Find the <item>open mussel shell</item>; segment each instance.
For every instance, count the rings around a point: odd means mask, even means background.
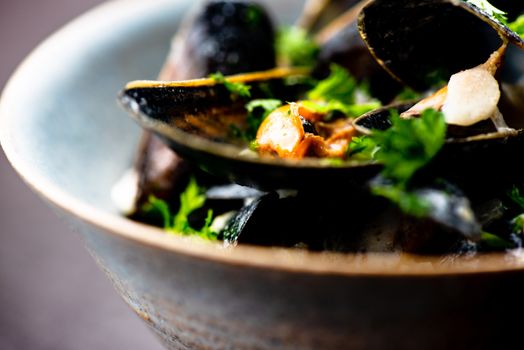
[[[320,44],[320,49],[316,66],[313,75],[324,78],[329,74],[330,66],[335,63],[345,68],[359,81],[366,81],[369,85],[371,94],[383,102],[388,103],[399,93],[402,88],[401,84],[387,73],[377,62],[360,36],[357,21],[358,8],[350,10],[350,15],[355,15],[353,17],[343,14],[316,36],[317,40]],[[358,7],[363,6],[359,3]]]
[[[372,0],[359,14],[359,26],[361,35],[378,62],[393,76],[415,89],[424,90],[449,79],[451,75],[462,70],[474,67],[486,61],[490,54],[501,46],[502,41],[508,41],[524,49],[524,40],[481,9],[464,1],[448,0],[422,0],[418,1],[406,0]]]
[[[509,188],[516,183],[521,183],[524,178],[524,171],[520,165],[520,154],[524,148],[524,129],[519,128],[509,132],[497,132],[490,120],[468,127],[448,126],[446,141],[442,149],[429,166],[426,173],[435,178],[442,177],[458,185],[470,195],[488,195],[487,191],[497,191]],[[377,130],[386,130],[391,127],[391,111],[395,110],[400,114],[413,106],[414,102],[386,106],[368,113],[356,119],[354,125],[361,134],[370,134]]]
[[[233,94],[222,84],[218,84],[212,79],[187,80],[189,81],[169,82],[139,81],[129,83],[119,97],[120,103],[141,126],[161,137],[170,147],[187,160],[193,162],[203,169],[213,174],[240,184],[265,190],[284,189],[307,189],[311,191],[324,191],[331,188],[339,191],[354,185],[361,186],[380,171],[379,165],[350,162],[336,163],[319,159],[304,159],[299,161],[262,157],[249,150],[248,143],[237,136],[231,131],[245,129],[247,122],[246,100]],[[307,70],[280,68],[268,71],[227,77],[227,81],[244,83],[251,86],[251,99],[275,97],[284,102],[293,101],[307,89],[307,84],[295,83],[306,76]]]

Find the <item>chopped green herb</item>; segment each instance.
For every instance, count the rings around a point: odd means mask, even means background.
[[[524,190],[523,188],[520,188],[516,186],[513,186],[511,190],[508,193],[508,195],[512,201],[518,205],[523,211],[524,209],[524,193],[521,193],[521,190]]]
[[[381,184],[373,184],[371,189],[373,194],[379,196],[386,198],[397,205],[405,213],[417,217],[425,217],[430,209],[429,203],[423,198],[422,198],[415,193],[407,190],[403,187],[396,184],[389,185]]]
[[[428,109],[423,112],[420,118],[412,119],[401,119],[397,112],[392,113],[392,127],[385,131],[376,131],[370,136],[373,140],[380,148],[376,155],[376,159],[384,164],[383,176],[403,185],[406,185],[415,172],[427,164],[439,151],[444,144],[446,132],[446,125],[443,114],[432,109]]]
[[[466,0],[466,3],[467,2],[474,5],[485,12],[492,17],[497,21],[502,24],[507,24],[507,16],[506,18],[507,13],[497,8],[491,4],[486,0]]]
[[[513,245],[509,242],[502,238],[496,235],[486,232],[482,232],[481,237],[481,242],[491,248],[498,249],[508,249],[513,247]]]
[[[524,187],[520,188],[514,185],[510,191],[508,191],[508,197],[524,211],[524,192]],[[511,220],[512,227],[513,233],[524,233],[524,212]]]
[[[379,148],[373,139],[367,136],[363,136],[361,137],[353,137],[348,147],[348,157],[354,159],[368,161],[373,160],[375,155]]]
[[[372,135],[365,137],[366,141],[358,140],[350,146],[356,150],[361,148],[360,155],[369,155],[383,164],[384,168],[381,173],[381,177],[386,179],[386,183],[373,183],[371,187],[373,193],[386,198],[397,204],[404,212],[417,217],[425,216],[429,209],[429,204],[422,198],[408,189],[409,182],[415,173],[430,162],[440,150],[444,144],[446,131],[446,125],[443,114],[429,108],[423,112],[420,118],[414,119],[401,119],[397,112],[391,112],[392,126],[386,131],[375,131]],[[375,150],[378,144],[379,149]]]
[[[307,94],[308,100],[302,102],[306,107],[320,113],[329,113],[335,111],[339,111],[350,117],[356,117],[382,106],[379,101],[371,98],[369,95],[369,88],[365,82],[359,85],[354,77],[345,69],[335,64],[331,66],[331,73],[326,79],[322,80]],[[359,96],[367,102],[357,103],[357,96]]]
[[[251,97],[250,91],[251,87],[243,83],[231,82],[226,79],[222,73],[219,72],[212,74],[211,73],[210,78],[212,79],[218,84],[223,84],[229,92],[233,95],[245,98]]]
[[[509,23],[508,27],[513,31],[519,35],[520,37],[524,39],[524,15],[520,15],[514,22]]]
[[[516,217],[511,221],[512,225],[513,233],[518,233],[523,234],[524,232],[524,214],[522,214]]]
[[[340,167],[344,165],[344,161],[340,158],[326,158],[322,160],[331,166],[336,167]]]
[[[308,92],[308,98],[312,100],[331,102],[332,101],[338,101],[345,104],[353,104],[355,101],[355,93],[357,89],[357,81],[349,72],[340,66],[333,63],[330,68],[331,72],[327,78],[319,82],[314,89]]]
[[[444,144],[446,131],[446,126],[443,114],[429,108],[423,112],[420,118],[414,119],[401,119],[396,111],[391,111],[392,126],[384,131],[375,130],[372,135],[353,138],[348,148],[348,156],[363,160],[377,160],[384,164],[383,176],[388,179],[406,185],[416,171],[426,165],[438,152]]]
[[[264,111],[264,115],[266,116],[273,111],[279,107],[282,106],[282,101],[277,99],[257,99],[250,101],[246,106],[247,111],[250,113],[254,112],[254,110],[258,108],[262,108]]]
[[[365,103],[357,104],[345,104],[339,101],[332,100],[332,101],[326,103],[313,101],[309,100],[305,100],[300,103],[309,109],[322,114],[326,114],[331,113],[337,111],[341,112],[348,117],[357,117],[362,115],[366,113],[381,107],[381,103],[377,101],[373,101]]]
[[[148,199],[148,202],[143,205],[142,211],[148,213],[153,212],[157,212],[162,217],[163,221],[163,226],[166,230],[170,229],[172,225],[171,214],[169,206],[165,201],[157,198],[151,195]]]
[[[270,113],[282,105],[282,101],[275,99],[255,99],[246,104],[246,110],[249,112],[246,118],[247,124],[247,129],[244,131],[240,130],[235,124],[230,126],[233,136],[243,139],[246,141],[252,141],[256,136],[259,126]]]
[[[213,220],[213,211],[214,210],[210,209],[207,212],[207,214],[204,225],[200,231],[199,232],[199,236],[210,240],[216,240],[218,235],[218,234],[214,232],[211,228],[211,227]]]
[[[404,87],[402,91],[396,96],[394,100],[398,102],[409,101],[414,100],[418,100],[422,98],[421,94],[408,87]]]
[[[283,27],[278,31],[276,41],[276,49],[279,60],[284,64],[292,66],[312,66],[316,63],[316,59],[319,52],[319,47],[307,33],[304,29],[294,26],[287,27]]]
[[[180,209],[173,217],[168,204],[164,201],[153,196],[148,197],[148,202],[144,205],[143,210],[147,212],[156,211],[162,216],[164,224],[164,229],[169,233],[174,234],[195,235],[206,239],[213,240],[217,239],[217,234],[210,229],[213,218],[213,211],[209,210],[203,227],[199,230],[192,227],[189,222],[189,215],[196,210],[201,208],[204,204],[206,199],[202,189],[198,185],[195,179],[191,178],[188,185],[185,190],[180,196]]]
[[[249,149],[253,151],[257,151],[259,146],[258,142],[256,140],[252,140],[249,144]]]

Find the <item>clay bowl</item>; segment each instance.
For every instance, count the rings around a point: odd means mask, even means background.
[[[116,94],[127,81],[155,77],[167,52],[170,37],[191,1],[160,1],[136,0],[110,2],[86,14],[50,38],[23,63],[4,91],[0,105],[0,139],[4,150],[14,167],[30,186],[79,232],[91,254],[128,304],[159,336],[169,349],[334,349],[423,348],[427,349],[460,348],[501,348],[519,340],[521,325],[509,318],[524,311],[520,296],[524,294],[524,257],[517,252],[484,256],[472,259],[444,259],[437,257],[402,257],[384,254],[352,255],[310,253],[298,250],[242,246],[226,249],[219,244],[204,243],[181,237],[166,236],[161,230],[134,222],[119,216],[110,199],[110,188],[131,162],[140,132],[139,128],[116,103]],[[275,2],[273,8],[283,21],[286,14],[296,13],[297,2]]]

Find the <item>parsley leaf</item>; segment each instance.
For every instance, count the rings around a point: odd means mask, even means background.
[[[370,136],[376,144],[380,146],[380,150],[376,153],[376,159],[384,164],[383,175],[387,178],[405,186],[415,173],[415,172],[427,164],[439,151],[444,144],[446,132],[446,124],[442,113],[429,109],[423,112],[420,118],[412,119],[401,119],[397,112],[392,113],[392,127],[385,131],[376,131]]]
[[[371,98],[369,94],[369,87],[364,83],[359,85],[354,77],[344,68],[333,63],[330,68],[332,73],[325,79],[320,81],[314,88],[307,93],[308,100],[301,102],[305,107],[322,114],[339,111],[349,117],[356,117],[375,109],[379,108],[381,105],[379,101]],[[357,102],[357,100],[362,100],[366,102]]]
[[[293,66],[312,66],[315,64],[317,56],[320,50],[318,46],[304,29],[294,26],[290,26],[288,27],[283,27],[278,31],[276,41],[276,49],[279,59],[283,64]]]
[[[508,24],[508,27],[513,31],[519,35],[520,37],[524,39],[524,15],[520,15],[515,21]]]
[[[227,80],[222,73],[218,72],[210,75],[209,77],[214,80],[218,84],[223,84],[226,88],[231,94],[237,96],[247,98],[252,97],[250,92],[251,86],[247,85],[243,83],[233,82]]]
[[[169,206],[164,200],[159,199],[152,195],[149,195],[148,202],[143,205],[142,210],[147,213],[156,211],[160,214],[163,220],[163,226],[167,231],[171,226],[171,214]]]
[[[524,209],[524,194],[521,194],[521,188],[517,187],[518,186],[513,186],[511,190],[508,193],[508,195],[512,201],[518,205],[523,211]]]
[[[248,112],[247,121],[248,126],[246,132],[241,136],[247,140],[251,140],[255,139],[258,129],[260,125],[269,114],[282,105],[282,101],[277,99],[255,99],[246,104],[246,108]]]
[[[485,12],[492,17],[497,21],[502,24],[507,24],[507,16],[506,18],[507,13],[497,8],[488,2],[488,0],[466,0],[466,3],[467,2],[474,5]]]
[[[524,211],[524,192],[524,188],[520,188],[514,185],[511,190],[507,193],[510,199],[516,204],[520,207],[520,209]],[[514,233],[524,233],[524,212],[511,220],[512,228]]]
[[[347,150],[348,156],[353,159],[363,160],[366,161],[373,160],[375,155],[379,148],[373,139],[367,136],[363,136],[361,137],[354,137],[352,138]]]
[[[483,231],[481,234],[481,243],[482,243],[491,248],[496,249],[509,249],[513,247],[511,243],[504,239],[494,234]]]
[[[402,91],[398,93],[398,94],[394,99],[394,101],[399,102],[415,100],[418,100],[422,98],[421,94],[408,87],[404,87]]]
[[[246,108],[249,113],[253,113],[256,108],[262,108],[264,111],[265,116],[266,116],[274,110],[281,106],[282,106],[282,101],[277,99],[255,99],[246,104]]]
[[[353,104],[355,101],[355,94],[357,87],[357,82],[355,78],[349,74],[349,72],[340,66],[335,64],[330,65],[331,73],[326,79],[322,80],[316,85],[314,89],[308,92],[308,98],[312,100],[319,100],[328,102],[332,101],[336,101],[347,104]]]
[[[374,159],[382,163],[384,167],[379,177],[371,183],[371,190],[373,194],[386,198],[399,206],[401,210],[408,214],[418,217],[426,216],[430,207],[429,203],[422,197],[408,189],[409,182],[416,172],[429,163],[444,145],[446,132],[446,125],[443,114],[429,108],[423,112],[420,118],[414,119],[401,119],[397,112],[391,112],[392,127],[384,131],[375,130],[372,135],[353,139],[349,147],[350,155],[369,160]]]
[[[373,101],[365,103],[357,104],[345,104],[339,101],[334,100],[326,103],[312,101],[310,100],[305,100],[300,103],[307,108],[321,114],[327,114],[332,112],[339,111],[345,115],[349,117],[357,117],[371,111],[381,107],[381,103],[377,101]]]
[[[198,185],[195,179],[191,178],[188,185],[184,191],[180,196],[180,210],[173,216],[167,203],[163,200],[159,199],[154,196],[150,196],[147,203],[143,206],[142,210],[146,212],[157,211],[162,217],[164,224],[164,228],[168,233],[173,234],[193,235],[210,240],[216,240],[217,234],[210,229],[213,218],[213,210],[208,210],[206,219],[203,227],[199,230],[192,227],[189,222],[189,215],[194,211],[201,208],[204,205],[206,198],[202,190]]]
[[[524,233],[524,214],[521,214],[513,219],[511,222],[513,226],[513,232],[516,233]]]
[[[423,198],[417,195],[416,193],[408,191],[403,187],[396,184],[385,184],[373,183],[371,188],[374,195],[380,196],[388,199],[392,202],[398,205],[398,206],[403,212],[416,217],[422,217],[427,216],[427,214],[430,209],[430,204]]]

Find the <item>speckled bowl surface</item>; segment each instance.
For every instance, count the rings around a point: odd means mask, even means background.
[[[0,142],[11,163],[25,181],[63,217],[80,234],[91,254],[125,300],[171,349],[414,349],[470,348],[497,348],[519,342],[520,324],[508,318],[524,311],[521,297],[524,293],[524,258],[517,252],[450,261],[442,258],[406,257],[377,254],[363,256],[305,252],[296,250],[242,246],[225,249],[218,243],[205,243],[182,237],[167,236],[161,230],[134,222],[119,216],[110,199],[110,188],[132,162],[140,132],[139,128],[116,103],[117,92],[130,80],[155,78],[169,49],[170,39],[178,24],[194,1],[164,0],[121,0],[109,2],[89,12],[58,32],[36,49],[18,69],[3,93],[0,105]],[[298,12],[300,1],[267,1],[278,21],[290,21]]]

